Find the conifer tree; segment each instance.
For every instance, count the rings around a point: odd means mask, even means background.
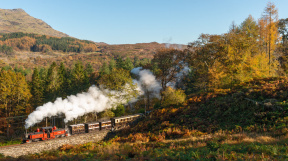
[[[58,69],[58,81],[60,88],[59,86],[59,90],[58,92],[59,96],[64,97],[68,96],[67,95],[68,88],[67,79],[67,74],[65,66],[63,62],[62,61]]]
[[[110,74],[110,70],[109,67],[106,62],[104,62],[100,70],[100,77],[106,74]]]
[[[94,70],[91,64],[92,63],[87,63],[86,66],[85,71],[89,80],[90,85],[93,84],[94,84],[95,77]]]
[[[33,97],[32,98],[32,102],[35,109],[38,106],[42,105],[44,100],[43,101],[44,97],[43,93],[44,91],[44,86],[43,88],[44,83],[40,76],[38,68],[35,68],[33,72],[31,86],[31,93]]]
[[[92,63],[87,63],[86,66],[85,70],[89,76],[94,72],[94,70],[91,64]]]
[[[115,67],[116,69],[116,61],[113,59],[111,59],[109,63],[109,71],[112,71]]]
[[[45,91],[46,89],[45,101],[47,102],[51,101],[55,101],[58,95],[60,87],[59,80],[58,70],[57,66],[55,62],[53,62],[49,68],[47,73],[46,80],[46,86]]]
[[[140,67],[140,59],[136,56],[134,56],[134,62],[133,63],[134,67]]]
[[[79,61],[74,66],[74,67],[71,72],[71,77],[70,77],[72,85],[73,92],[71,93],[75,94],[86,90],[89,86],[89,76],[88,78],[87,74],[84,69],[83,63]]]
[[[130,58],[128,56],[123,63],[122,66],[123,69],[130,71],[134,68],[134,66]]]
[[[266,22],[266,26],[265,24],[266,29],[263,31],[266,31],[265,41],[266,43],[266,52],[269,56],[269,68],[271,65],[271,61],[275,60],[273,54],[276,48],[277,42],[279,38],[278,27],[278,11],[273,3],[269,2],[267,5],[267,6],[264,11],[264,13],[262,19],[264,19],[263,22]],[[271,71],[271,69],[269,69],[269,74]]]

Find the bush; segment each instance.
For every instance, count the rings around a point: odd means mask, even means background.
[[[59,151],[65,151],[76,148],[72,145],[68,144],[65,144],[59,147]]]
[[[162,104],[164,106],[175,105],[179,105],[184,103],[186,98],[186,93],[185,95],[184,90],[178,89],[176,90],[170,87],[166,87],[168,88],[162,93],[164,97],[164,100]]]

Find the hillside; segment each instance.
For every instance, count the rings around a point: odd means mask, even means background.
[[[30,160],[34,159],[45,160],[93,160],[97,159],[104,160],[287,160],[287,110],[287,78],[265,78],[263,79],[256,79],[236,85],[232,89],[228,90],[223,89],[212,92],[201,93],[188,96],[187,103],[182,106],[167,107],[163,107],[156,109],[134,126],[124,129],[116,134],[114,138],[98,142],[91,142],[79,145],[65,144],[55,150],[22,156],[18,160]],[[0,160],[16,160],[18,158],[6,157],[0,155]]]
[[[53,29],[53,28],[43,21],[39,19],[33,17],[28,14],[22,9],[0,9],[0,33],[25,32],[23,33],[33,33],[37,34],[54,36],[59,37],[68,37],[68,35]]]
[[[133,139],[136,135],[128,135],[131,133],[137,133],[141,136],[151,138],[151,134],[168,139],[183,137],[191,135],[197,135],[205,133],[209,134],[221,131],[224,131],[228,133],[251,132],[262,133],[269,133],[274,136],[282,136],[288,134],[288,130],[286,126],[288,122],[287,111],[288,113],[287,98],[288,80],[286,77],[280,78],[276,78],[268,78],[254,79],[250,81],[236,85],[231,89],[219,89],[212,92],[207,92],[189,95],[186,103],[181,106],[160,107],[151,112],[150,116],[146,118],[128,131],[123,131],[123,135],[117,135],[119,136],[123,136],[123,138],[118,138],[119,141],[125,141]]]
[[[62,38],[36,34],[17,32],[19,33],[10,33],[0,34],[0,67],[9,66],[13,68],[16,66],[25,68],[26,69],[32,69],[35,67],[46,67],[52,64],[52,62],[58,62],[56,63],[64,62],[66,66],[70,67],[78,60],[86,63],[90,63],[97,71],[104,62],[108,62],[111,59],[125,58],[129,57],[132,61],[136,57],[139,59],[152,59],[158,49],[165,48],[165,44],[161,44],[156,42],[146,43],[129,44],[111,45],[103,43],[95,43],[91,41],[84,40],[68,37],[62,37]],[[177,48],[182,47],[181,50],[187,47],[184,45],[173,44],[169,47]]]
[[[137,55],[140,57],[146,57],[145,55],[149,54],[149,58],[152,58],[156,51],[162,48],[166,48],[167,46],[167,44],[161,44],[156,42],[152,42],[150,43],[144,43],[128,44],[124,44],[110,45],[101,43],[97,44],[100,51],[100,52],[105,53],[111,54],[115,56],[120,56],[124,57],[130,55]],[[187,47],[186,45],[174,44],[169,44],[169,47],[179,49],[183,49]]]

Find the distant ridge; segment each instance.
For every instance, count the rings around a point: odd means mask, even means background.
[[[27,33],[33,33],[37,34],[54,36],[59,37],[68,37],[69,35],[53,29],[53,28],[43,21],[39,19],[33,17],[28,14],[22,9],[0,9],[0,33],[22,32]]]

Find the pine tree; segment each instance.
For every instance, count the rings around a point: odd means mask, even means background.
[[[90,85],[91,84],[92,84],[96,83],[94,82],[95,78],[94,70],[91,64],[92,63],[87,63],[86,66],[85,71],[89,80]]]
[[[131,71],[134,67],[134,66],[130,58],[128,58],[130,57],[126,58],[122,65],[122,68],[126,70]]]
[[[113,59],[111,59],[109,63],[109,71],[112,71],[115,67],[116,69],[116,61]]]
[[[85,70],[89,76],[94,72],[94,70],[91,64],[92,63],[87,63],[86,66]]]
[[[31,93],[33,97],[32,98],[32,103],[35,109],[38,106],[42,105],[44,100],[43,101],[44,97],[43,94],[44,90],[44,86],[43,88],[44,83],[40,76],[38,69],[39,68],[35,68],[33,72],[31,86]]]
[[[57,66],[55,62],[53,62],[49,68],[47,73],[46,80],[46,85],[45,92],[46,90],[45,101],[47,102],[51,101],[55,101],[58,96],[58,91],[60,88],[59,79],[58,70]]]
[[[133,64],[135,68],[138,67],[140,67],[140,59],[136,56],[134,56],[134,60]]]
[[[116,59],[116,68],[120,69],[121,67],[123,70],[124,62],[124,61],[122,57],[118,57],[120,58]]]
[[[59,86],[60,86],[58,91],[58,95],[62,97],[66,97],[67,95],[68,90],[67,86],[68,88],[67,83],[67,74],[65,66],[63,62],[62,61],[58,69],[58,80]]]
[[[110,74],[110,70],[109,67],[106,62],[104,62],[100,70],[100,77],[106,74]]]
[[[74,66],[74,67],[71,72],[71,77],[70,77],[73,89],[73,94],[77,94],[77,93],[85,91],[89,86],[89,76],[88,78],[87,74],[84,69],[83,63],[79,61]]]

